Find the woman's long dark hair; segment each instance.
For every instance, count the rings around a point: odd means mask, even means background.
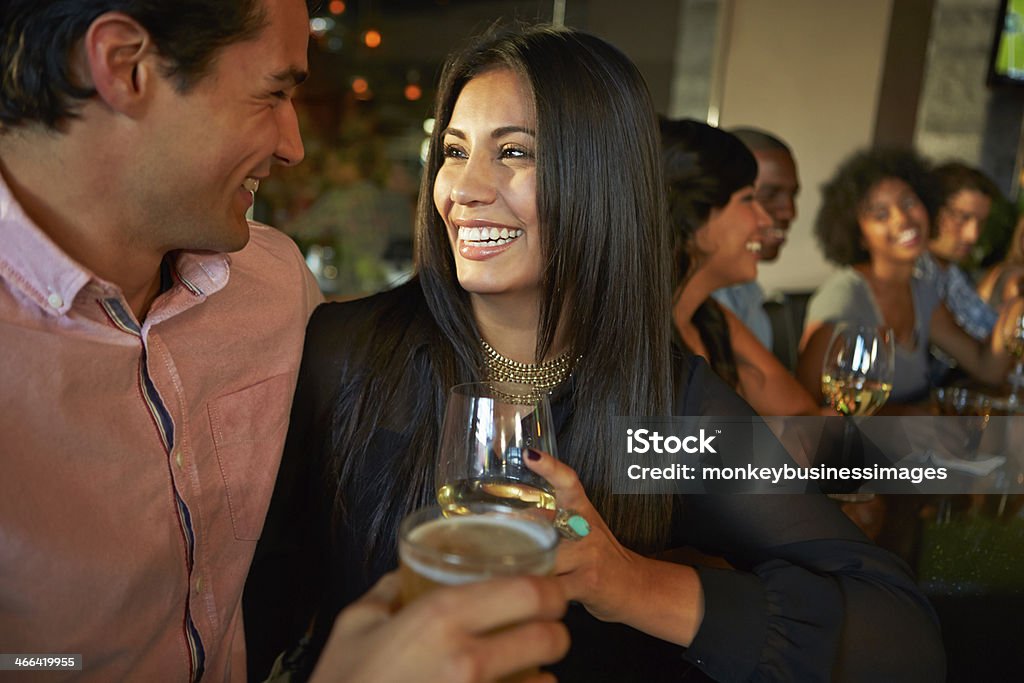
[[[693,120],[672,120],[662,119],[660,123],[662,142],[662,157],[673,238],[677,297],[702,258],[694,246],[694,234],[710,220],[711,210],[726,207],[735,191],[754,184],[757,174],[757,159],[736,136],[704,123]],[[709,363],[719,376],[735,389],[739,383],[737,366],[730,339],[727,321],[718,303],[710,298],[701,304],[693,314],[693,322],[709,355]]]
[[[419,196],[415,259],[418,278],[429,312],[432,341],[427,346],[430,389],[416,408],[413,437],[403,467],[408,474],[404,481],[383,482],[372,530],[391,543],[393,526],[404,510],[433,497],[433,470],[445,395],[453,384],[481,379],[480,337],[467,294],[459,284],[446,228],[433,203],[433,185],[443,160],[442,132],[447,128],[458,96],[468,81],[488,69],[508,68],[520,76],[533,94],[537,123],[537,199],[544,265],[536,358],[546,357],[563,316],[568,352],[581,357],[572,374],[571,418],[559,437],[560,456],[578,472],[591,500],[623,543],[644,551],[656,548],[665,541],[671,514],[670,496],[612,496],[612,472],[623,470],[625,454],[612,446],[620,440],[613,430],[614,416],[669,415],[672,380],[670,356],[671,256],[662,185],[656,120],[645,83],[634,65],[619,51],[598,38],[569,29],[539,26],[513,29],[493,29],[447,61],[437,95],[434,127]],[[409,359],[389,359],[382,353],[369,373],[379,372],[383,380],[366,379],[358,390],[365,408],[354,429],[366,431],[379,417],[381,402],[387,402]],[[339,448],[366,443],[368,435],[345,428],[335,432]],[[346,465],[341,463],[340,477],[346,477]]]

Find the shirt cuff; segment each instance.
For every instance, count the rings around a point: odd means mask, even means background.
[[[767,600],[764,587],[756,576],[731,570],[702,567],[695,567],[701,582],[704,598],[704,616],[699,630],[684,657],[716,681],[748,681],[759,664],[767,632]]]

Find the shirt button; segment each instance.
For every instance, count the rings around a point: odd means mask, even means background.
[[[182,454],[180,450],[176,451],[174,456],[176,464],[179,469],[183,469],[183,458]]]
[[[62,297],[58,293],[54,292],[48,295],[47,301],[50,306],[56,309],[62,308],[64,301]]]

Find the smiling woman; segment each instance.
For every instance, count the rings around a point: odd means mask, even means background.
[[[677,276],[673,320],[685,347],[708,360],[715,372],[751,404],[760,415],[809,415],[821,412],[808,393],[738,317],[711,298],[711,293],[720,288],[755,280],[764,232],[772,225],[772,220],[754,196],[754,182],[759,170],[754,156],[736,136],[701,122],[661,120],[663,159],[674,242]]]
[[[915,263],[926,247],[932,217],[937,213],[939,189],[927,163],[909,150],[874,150],[857,153],[843,164],[824,189],[823,203],[814,228],[826,258],[844,268],[828,280],[810,300],[797,372],[799,379],[814,396],[821,398],[821,365],[835,322],[846,321],[892,328],[896,342],[895,378],[889,405],[911,403],[924,398],[930,386],[928,368],[929,343],[934,343],[955,359],[965,371],[982,381],[994,384],[1002,382],[1009,364],[1001,334],[993,334],[990,341],[978,342],[960,328],[933,284],[915,276]],[[1004,319],[996,329],[1009,324]]]
[[[613,46],[579,31],[542,26],[490,32],[450,58],[442,76],[419,205],[415,280],[369,299],[320,307],[311,320],[280,480],[260,552],[296,575],[246,604],[247,616],[278,629],[277,646],[302,635],[316,612],[312,650],[322,643],[335,614],[395,564],[396,526],[405,512],[436,499],[435,467],[445,396],[455,383],[496,380],[498,367],[560,379],[548,392],[561,462],[532,450],[524,462],[549,483],[561,507],[574,509],[591,530],[582,540],[560,546],[555,571],[571,604],[566,620],[574,641],[569,656],[552,669],[562,680],[677,681],[704,673],[719,680],[843,678],[867,680],[936,679],[942,674],[936,626],[906,571],[893,558],[868,543],[830,501],[820,496],[686,496],[655,492],[616,496],[613,477],[635,463],[620,443],[615,416],[722,415],[754,417],[750,407],[713,374],[705,363],[671,344],[671,250],[656,121],[643,80],[634,65]],[[747,181],[727,191],[711,221],[740,222],[740,252],[764,217],[749,200],[753,169]],[[693,545],[729,557],[736,570],[717,570],[660,560],[659,551]],[[738,245],[727,225],[709,225],[705,249],[732,253]],[[271,604],[295,606],[292,633],[278,621],[259,619]],[[779,443],[764,443],[758,455],[788,459]],[[917,644],[910,652],[892,645],[909,634]],[[543,373],[554,364],[568,373]]]

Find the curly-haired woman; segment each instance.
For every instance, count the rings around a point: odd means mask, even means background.
[[[998,385],[1004,379],[1009,362],[1001,334],[993,334],[990,342],[978,342],[960,328],[932,285],[915,277],[915,262],[926,247],[932,217],[937,209],[939,192],[927,162],[909,150],[870,150],[858,152],[842,164],[823,190],[823,202],[815,223],[816,236],[826,258],[842,268],[820,287],[809,303],[796,376],[814,396],[821,397],[821,365],[836,322],[847,321],[890,327],[895,334],[896,358],[891,404],[913,403],[924,397],[929,390],[928,357],[930,344],[935,344],[958,362],[963,369],[982,382]]]

